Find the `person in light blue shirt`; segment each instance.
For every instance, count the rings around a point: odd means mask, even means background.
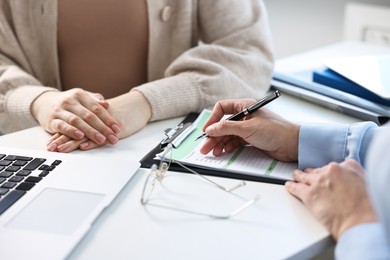
[[[230,152],[239,146],[245,144],[250,144],[260,149],[270,156],[281,161],[298,161],[298,168],[294,173],[294,182],[290,181],[285,184],[286,190],[299,199],[328,230],[338,242],[335,252],[336,259],[390,259],[390,199],[387,190],[390,185],[390,124],[380,127],[371,122],[363,122],[352,124],[305,124],[299,125],[288,121],[267,109],[263,108],[241,121],[219,121],[226,114],[232,114],[241,111],[252,104],[255,100],[247,99],[224,100],[217,103],[210,117],[202,129],[208,136],[201,149],[201,153],[205,154],[212,152],[216,157],[225,152]]]

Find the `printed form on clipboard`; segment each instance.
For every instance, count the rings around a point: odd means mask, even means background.
[[[243,146],[230,153],[225,153],[220,156],[216,157],[210,153],[206,155],[201,154],[199,150],[205,140],[205,138],[195,141],[198,136],[202,134],[202,127],[212,112],[209,110],[203,110],[198,117],[193,123],[193,129],[181,143],[176,147],[172,151],[172,158],[173,162],[178,161],[185,165],[213,170],[243,174],[249,175],[266,177],[283,180],[292,180],[293,171],[297,168],[297,163],[285,163],[273,159],[258,149],[249,145]],[[171,155],[166,154],[166,158],[171,157]]]

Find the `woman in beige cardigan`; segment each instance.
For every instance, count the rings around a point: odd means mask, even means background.
[[[185,0],[158,1],[152,0],[26,0],[22,1],[4,0],[0,4],[0,131],[6,133],[38,125],[54,135],[47,147],[52,151],[68,152],[78,148],[86,150],[108,143],[114,144],[120,139],[128,136],[144,127],[148,122],[182,115],[211,106],[218,100],[225,98],[251,97],[256,98],[262,96],[268,88],[273,62],[267,18],[262,0],[227,0],[219,1]]]

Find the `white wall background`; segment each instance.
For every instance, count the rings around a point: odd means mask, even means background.
[[[390,7],[390,0],[297,0],[264,0],[268,10],[269,20],[274,42],[276,58],[280,58],[311,49],[337,42],[343,40],[343,29],[344,9],[346,2],[354,2],[379,5],[381,6]]]

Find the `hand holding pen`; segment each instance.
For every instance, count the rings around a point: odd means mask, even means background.
[[[268,109],[264,108],[255,110],[258,113],[251,112],[252,116],[244,118],[245,120],[236,121],[232,120],[221,120],[225,114],[232,114],[243,111],[252,106],[256,102],[252,99],[233,99],[219,101],[215,106],[211,115],[204,125],[203,129],[209,137],[203,143],[199,153],[206,154],[212,152],[213,156],[218,156],[224,153],[229,153],[243,145],[250,145],[257,148],[271,157],[277,160],[288,162],[297,161],[298,155],[299,125],[293,122],[287,120]],[[279,93],[274,93],[264,99],[269,100],[273,100],[279,96]]]
[[[272,93],[269,94],[263,98],[256,102],[250,106],[237,113],[232,115],[225,120],[234,121],[238,121],[250,114],[253,113],[259,109],[277,98],[281,95],[279,91],[277,90]],[[207,137],[206,133],[203,133],[203,134],[196,138],[195,141],[199,140],[200,138]]]

